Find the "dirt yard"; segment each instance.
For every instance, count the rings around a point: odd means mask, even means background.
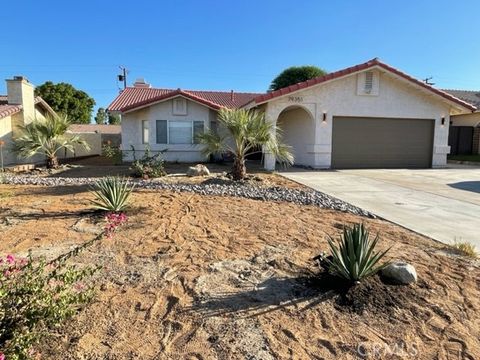
[[[195,194],[143,191],[134,192],[128,223],[113,239],[99,242],[75,260],[79,263],[101,264],[103,268],[96,280],[98,291],[95,301],[70,321],[39,348],[42,359],[299,359],[356,359],[360,358],[377,359],[480,359],[480,269],[478,263],[450,254],[438,243],[386,222],[307,206],[233,198],[206,197]],[[0,253],[24,254],[31,249],[35,255],[56,256],[89,239],[102,228],[102,220],[90,212],[90,194],[82,187],[50,188],[0,185]],[[327,248],[326,236],[339,234],[344,223],[363,222],[375,233],[380,232],[382,249],[391,246],[390,258],[409,261],[418,269],[419,281],[415,286],[401,287],[380,285],[383,289],[380,297],[369,285],[359,289],[371,300],[360,312],[342,306],[342,299],[315,281],[316,268],[310,259]]]

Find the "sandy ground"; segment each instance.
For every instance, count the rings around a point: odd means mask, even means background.
[[[128,223],[113,239],[99,242],[75,260],[79,263],[101,264],[104,268],[97,279],[98,292],[95,301],[39,347],[44,359],[358,359],[362,353],[369,359],[480,359],[480,270],[477,263],[450,254],[439,244],[390,223],[307,206],[232,198],[210,197],[183,193],[139,191],[134,193]],[[24,254],[30,249],[37,255],[56,256],[91,238],[102,226],[102,221],[90,213],[89,195],[86,189],[77,187],[49,188],[0,185],[0,253]],[[316,268],[310,259],[326,248],[326,234],[339,234],[344,223],[365,222],[373,232],[380,232],[382,248],[391,247],[390,258],[410,261],[417,269],[420,281],[409,287],[383,286],[386,297],[371,294],[371,303],[360,313],[344,308],[335,293],[315,283]]]

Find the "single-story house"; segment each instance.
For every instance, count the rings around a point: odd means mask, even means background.
[[[205,160],[201,153],[201,145],[195,143],[195,133],[217,128],[217,111],[223,107],[257,109],[264,112],[267,121],[277,124],[282,129],[284,142],[292,147],[296,164],[318,168],[418,168],[441,167],[446,165],[446,157],[449,152],[448,139],[450,116],[470,113],[477,108],[472,104],[444,91],[434,88],[376,59],[268,93],[246,93],[152,88],[142,80],[122,91],[110,105],[108,111],[122,114],[122,149],[128,153],[132,145],[136,151],[142,151],[148,146],[154,151],[168,150],[165,154],[166,160],[192,162]],[[264,167],[271,170],[275,169],[275,160],[272,154],[264,153]]]
[[[480,154],[480,110],[480,91],[459,90],[445,89],[445,91],[456,97],[472,104],[477,107],[476,111],[451,117],[451,125],[449,133],[449,144],[451,147],[451,154]]]
[[[5,165],[27,162],[41,161],[41,157],[25,160],[20,160],[11,150],[13,143],[13,139],[18,131],[17,127],[27,124],[37,119],[43,119],[48,114],[54,115],[55,113],[51,107],[39,96],[34,97],[34,87],[24,76],[16,76],[11,79],[7,79],[7,95],[0,95],[0,138],[3,142],[3,160]]]

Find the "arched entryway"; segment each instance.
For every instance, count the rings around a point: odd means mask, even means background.
[[[315,132],[314,119],[308,110],[300,106],[291,106],[284,109],[279,115],[277,121],[277,127],[281,129],[282,137],[284,143],[292,147],[292,151],[294,156],[294,161],[295,165],[314,166],[314,156],[309,150],[315,142]]]

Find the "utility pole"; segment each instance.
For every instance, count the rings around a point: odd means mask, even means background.
[[[123,83],[124,90],[127,86],[127,75],[128,71],[125,67],[121,66],[119,66],[120,69],[122,73],[119,75],[118,76],[118,81],[124,82]]]
[[[431,86],[435,85],[436,84],[429,81],[433,79],[433,77],[431,76],[429,77],[428,77],[424,79],[423,80],[424,83]]]

